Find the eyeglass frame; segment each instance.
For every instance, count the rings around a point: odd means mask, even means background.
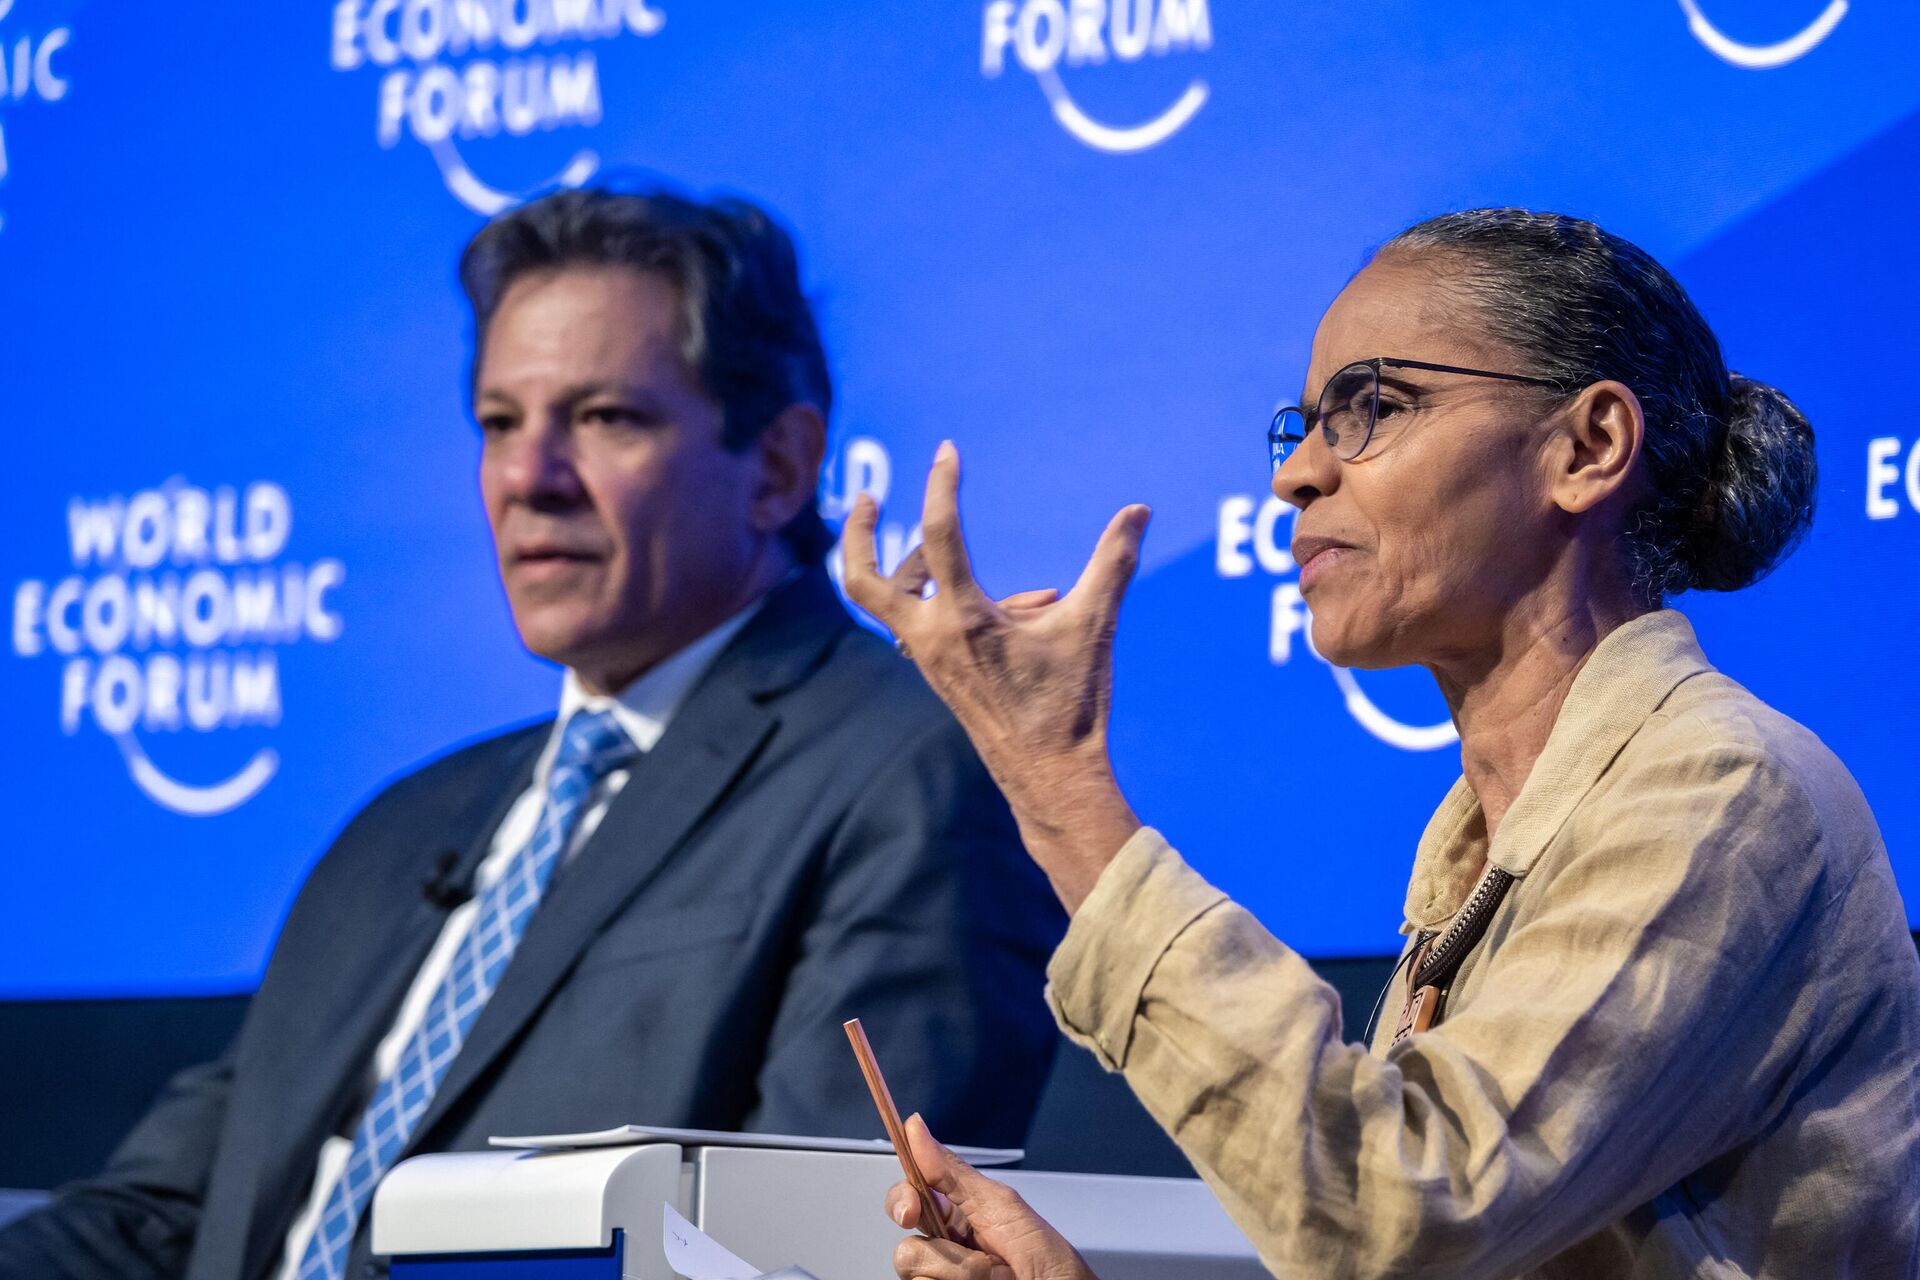
[[[1347,363],[1335,371],[1323,385],[1322,394],[1348,369],[1363,366],[1371,370],[1374,381],[1374,394],[1368,422],[1360,445],[1352,454],[1342,457],[1343,461],[1356,460],[1371,442],[1378,415],[1380,375],[1382,367],[1406,368],[1487,378],[1545,387],[1568,394],[1579,388],[1562,380],[1454,366],[1400,358],[1374,357]],[[1321,413],[1317,401],[1310,412],[1305,405],[1288,405],[1276,410],[1268,430],[1270,473],[1276,474],[1294,448],[1304,444],[1320,426]],[[1289,414],[1297,414],[1303,426],[1297,437],[1281,431],[1281,420]],[[1281,453],[1282,445],[1289,446],[1285,454]]]

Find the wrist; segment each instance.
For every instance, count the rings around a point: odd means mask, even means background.
[[[1034,778],[1024,790],[1042,799],[1033,803],[1011,803],[1025,847],[1049,879],[1070,916],[1091,892],[1100,875],[1143,824],[1128,804],[1109,768],[1098,775],[1056,779]]]

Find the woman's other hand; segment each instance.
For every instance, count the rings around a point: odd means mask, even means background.
[[[958,515],[959,457],[951,443],[942,444],[929,475],[922,518],[923,543],[889,579],[880,576],[874,547],[875,503],[863,493],[849,516],[843,542],[844,582],[849,597],[888,627],[962,725],[1012,807],[1028,850],[1049,876],[1070,911],[1078,907],[1105,866],[1140,825],[1118,788],[1107,754],[1114,630],[1121,601],[1132,578],[1150,512],[1132,505],[1117,513],[1100,538],[1079,580],[1064,597],[1049,589],[993,600],[980,588],[973,575]]]
[[[981,1174],[935,1141],[917,1114],[907,1121],[908,1140],[917,1164],[931,1186],[949,1239],[941,1241],[913,1235],[901,1241],[894,1254],[895,1273],[903,1280],[1096,1280],[1079,1253],[1011,1189]],[[920,1202],[911,1185],[903,1181],[890,1188],[885,1205],[890,1218],[910,1231],[920,1226]]]

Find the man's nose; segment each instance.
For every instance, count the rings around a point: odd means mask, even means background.
[[[501,460],[508,496],[537,508],[562,508],[576,505],[585,494],[579,475],[572,434],[563,422],[525,426],[507,442],[506,457]]]

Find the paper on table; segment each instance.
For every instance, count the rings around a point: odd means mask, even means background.
[[[687,1280],[756,1280],[761,1274],[758,1268],[742,1260],[695,1227],[669,1204],[663,1202],[663,1251],[668,1264]]]
[[[669,1204],[663,1202],[663,1249],[666,1260],[675,1272],[689,1280],[816,1280],[810,1274],[797,1267],[790,1267],[777,1272],[763,1273],[729,1251],[695,1227]]]
[[[565,1134],[489,1137],[490,1146],[512,1149],[559,1150],[665,1142],[688,1146],[709,1146],[861,1153],[893,1154],[892,1144],[885,1139],[857,1139],[788,1135],[748,1134],[630,1124],[600,1131]],[[956,1146],[949,1148],[974,1167],[988,1167],[1015,1163],[1025,1157],[1023,1149]]]

